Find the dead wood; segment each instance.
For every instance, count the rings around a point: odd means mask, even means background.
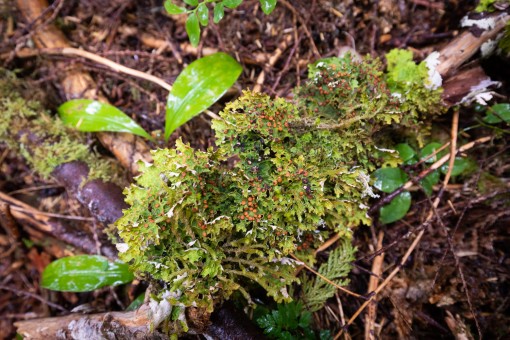
[[[53,237],[76,248],[84,253],[95,254],[100,250],[101,253],[110,258],[115,259],[117,255],[117,249],[109,242],[102,243],[99,250],[94,238],[93,232],[83,230],[69,224],[64,223],[61,219],[57,219],[5,194],[0,191],[0,202],[7,204],[9,208],[10,215],[23,227],[27,226],[45,234]]]
[[[150,162],[152,158],[148,147],[142,138],[128,133],[109,133],[103,132],[97,134],[98,138],[105,147],[112,152],[122,165],[128,169],[133,173],[137,173],[137,161],[140,160]],[[107,103],[107,99],[102,94],[97,91],[97,87],[94,81],[87,72],[78,69],[65,75],[62,80],[62,85],[67,99],[82,98],[96,99]],[[50,23],[36,29],[33,33],[33,40],[38,48],[62,48],[71,47],[66,38],[61,31],[57,29],[55,25]],[[51,14],[44,11],[48,8],[47,0],[18,0],[17,4],[20,11],[25,18],[27,22],[31,23],[42,18],[45,18]],[[57,69],[63,69],[63,62],[58,62],[53,66]]]

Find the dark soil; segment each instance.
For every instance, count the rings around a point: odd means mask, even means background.
[[[458,34],[460,18],[476,6],[476,1],[405,1],[279,0],[276,10],[269,16],[263,15],[256,0],[247,0],[235,10],[228,11],[220,24],[210,24],[203,32],[198,50],[190,48],[184,28],[184,18],[165,15],[160,1],[129,1],[70,0],[53,2],[52,6],[59,11],[51,18],[73,44],[132,68],[152,74],[172,83],[184,66],[212,49],[229,53],[243,65],[243,72],[233,91],[210,110],[218,113],[224,103],[240,94],[240,89],[253,89],[261,72],[265,74],[262,91],[274,96],[291,97],[293,89],[307,78],[307,64],[321,58],[340,54],[347,46],[362,54],[381,56],[392,48],[410,48],[418,60],[449,42]],[[415,233],[426,227],[426,232],[418,247],[397,275],[378,297],[375,332],[375,338],[461,338],[462,327],[468,330],[466,338],[504,339],[510,337],[509,265],[510,231],[508,144],[500,141],[470,153],[479,169],[447,187],[432,223],[426,226],[422,224],[432,202],[420,193],[405,220],[386,226],[376,224],[356,230],[355,241],[358,251],[349,289],[362,294],[366,294],[378,233],[384,233],[383,247],[385,255],[382,277],[386,277],[397,265],[411,244]],[[0,338],[11,339],[15,334],[14,321],[63,314],[74,309],[96,312],[124,309],[144,288],[143,283],[136,282],[126,287],[102,289],[92,293],[55,293],[39,287],[40,273],[54,258],[74,253],[62,244],[40,234],[30,234],[18,225],[7,226],[4,218],[0,218],[0,328]],[[59,83],[64,74],[78,65],[90,73],[110,102],[132,116],[147,130],[163,130],[166,92],[153,84],[118,73],[92,62],[69,57],[44,55],[20,59],[10,52],[30,46],[31,33],[41,24],[27,25],[13,3],[0,7],[1,57],[5,67],[16,71],[51,112],[64,100]],[[0,145],[0,190],[43,211],[87,217],[87,212],[54,182],[44,181],[31,171],[20,157]],[[339,293],[326,308],[314,315],[314,327],[337,333],[364,301]],[[200,115],[179,129],[167,145],[158,144],[151,147],[171,147],[178,136],[196,148],[205,149],[214,145],[209,116]],[[504,82],[499,93],[509,95],[509,58],[498,57],[482,63],[491,78]],[[346,332],[346,338],[363,338],[365,330],[364,312]],[[473,124],[477,115],[472,109],[460,108],[460,126],[465,127]],[[267,61],[287,40],[291,42],[272,67]],[[449,132],[451,113],[438,118],[437,128]],[[66,62],[66,68],[55,70],[53,63],[58,60]],[[474,141],[480,131],[461,138]],[[0,204],[0,215],[9,210]],[[12,227],[21,234],[13,236]]]

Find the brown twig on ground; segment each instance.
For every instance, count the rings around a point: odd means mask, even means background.
[[[266,67],[269,68],[273,67],[279,59],[283,53],[288,47],[292,38],[290,34],[285,36],[285,37],[278,46],[276,50],[274,51],[272,56],[269,59],[267,63]],[[260,92],[264,83],[265,77],[265,72],[263,69],[259,74],[256,80],[256,83],[252,90],[255,92]]]
[[[33,228],[38,231],[51,236],[72,246],[86,253],[94,254],[98,251],[92,234],[88,234],[84,231],[66,224],[32,207],[1,192],[0,193],[0,202],[8,205],[10,214],[23,228]],[[116,259],[117,250],[109,243],[103,243],[100,250],[106,256],[113,259]]]
[[[371,302],[368,306],[368,310],[365,319],[365,340],[370,339],[376,339],[375,332],[375,324],[377,313],[377,305],[375,301],[371,301]],[[382,267],[384,260],[384,252],[374,258],[371,271],[375,274],[370,276],[367,292],[369,294],[377,289],[378,283],[378,279],[382,273]],[[378,236],[376,252],[382,249],[382,244],[384,236],[384,233],[381,231]]]
[[[438,52],[440,53],[439,60],[440,64],[436,67],[436,71],[445,76],[455,71],[470,58],[474,55],[483,44],[488,41],[495,38],[505,27],[510,19],[510,14],[504,12],[500,12],[490,16],[490,18],[494,20],[494,24],[488,29],[481,32],[479,36],[474,35],[470,30],[466,30],[457,37],[446,46]]]

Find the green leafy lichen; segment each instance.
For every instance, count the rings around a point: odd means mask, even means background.
[[[126,201],[130,206],[116,224],[122,243],[118,244],[121,259],[129,263],[140,278],[162,282],[166,298],[174,305],[196,306],[212,310],[214,305],[238,290],[249,300],[248,285],[256,283],[278,302],[289,301],[288,285],[298,280],[294,275],[295,262],[288,257],[295,252],[304,258],[310,257],[313,249],[332,233],[340,233],[348,243],[351,228],[370,222],[367,212],[369,198],[375,196],[370,185],[369,173],[379,164],[380,155],[388,152],[378,146],[379,134],[385,128],[403,121],[407,112],[400,101],[393,96],[385,81],[380,62],[369,57],[358,63],[348,56],[322,61],[311,68],[310,79],[304,86],[296,90],[296,100],[292,102],[281,98],[272,99],[266,95],[246,92],[237,100],[228,104],[217,120],[213,121],[217,147],[202,153],[178,141],[174,150],[164,149],[153,152],[154,163],[143,165],[135,184],[126,190]],[[336,279],[345,273],[339,273],[330,274]]]

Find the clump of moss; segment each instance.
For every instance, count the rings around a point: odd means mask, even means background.
[[[119,175],[120,170],[112,161],[99,157],[91,151],[85,135],[67,127],[58,119],[54,119],[41,106],[38,102],[31,100],[26,100],[20,93],[22,85],[13,73],[0,69],[0,109],[2,116],[0,123],[0,141],[4,142],[12,149],[18,151],[41,177],[49,179],[53,170],[61,164],[73,161],[84,161],[90,168],[88,180],[96,178],[120,183],[124,182]]]
[[[129,263],[139,277],[164,283],[165,297],[174,305],[197,306],[212,310],[214,305],[239,290],[250,300],[249,294],[245,288],[248,282],[257,283],[279,302],[291,299],[286,286],[297,281],[293,274],[295,263],[288,255],[300,251],[304,258],[331,233],[336,232],[349,240],[351,228],[370,222],[367,212],[369,198],[375,196],[371,189],[369,173],[377,164],[378,158],[373,155],[383,152],[377,145],[377,135],[384,127],[403,122],[410,106],[403,108],[402,101],[393,95],[385,80],[380,62],[369,58],[359,63],[347,56],[322,61],[310,68],[310,81],[296,92],[296,100],[292,102],[279,98],[272,99],[266,95],[246,92],[237,100],[228,104],[220,115],[222,119],[213,122],[218,148],[200,152],[178,141],[176,148],[153,151],[154,163],[142,165],[141,174],[133,185],[125,191],[129,207],[116,224],[123,243],[117,244],[121,259]],[[235,166],[228,166],[235,159]]]

